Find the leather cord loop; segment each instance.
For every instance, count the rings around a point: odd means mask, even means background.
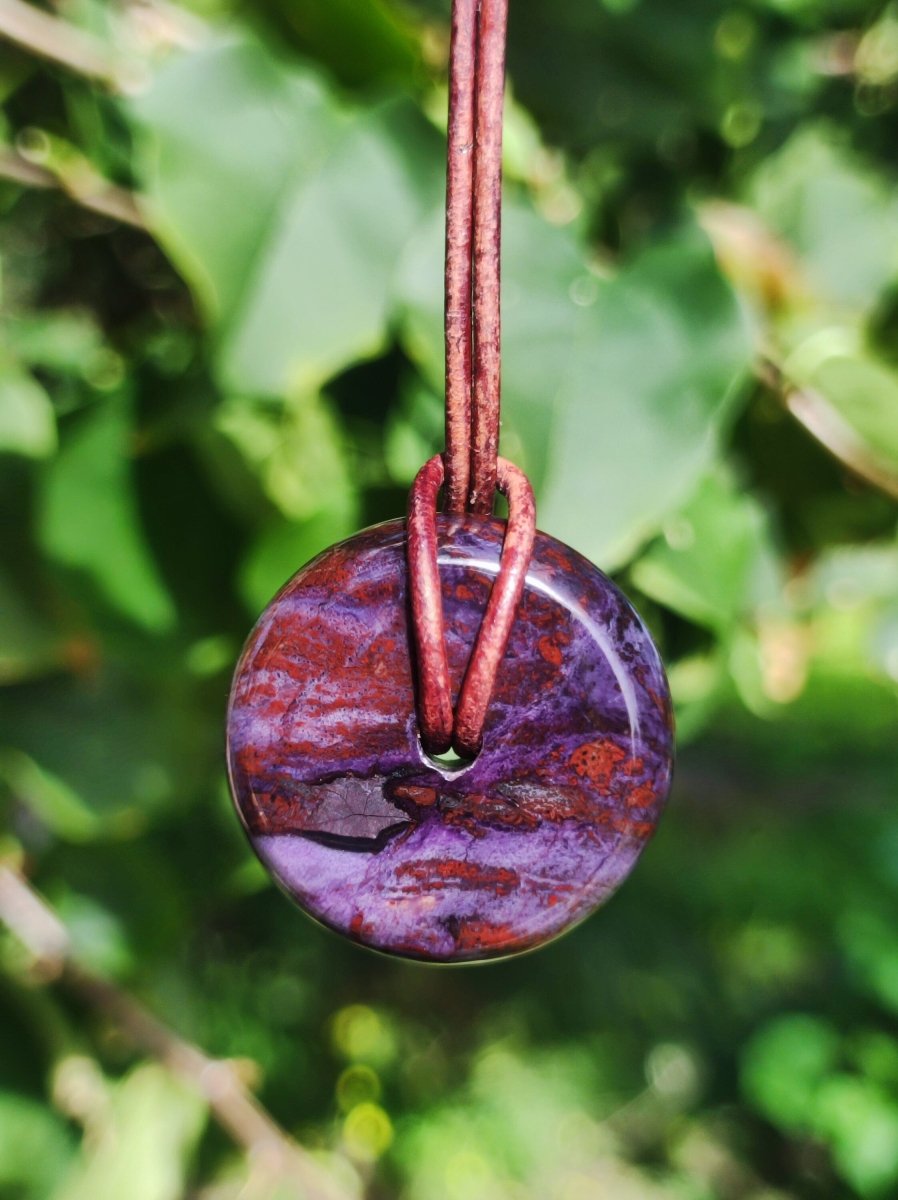
[[[453,713],[449,666],[445,640],[442,598],[437,554],[436,501],[445,473],[443,458],[437,454],[421,468],[410,493],[407,533],[413,632],[417,659],[419,724],[424,748],[431,754],[445,753],[451,746],[462,757],[473,758],[481,748],[483,727],[501,659],[505,652],[524,585],[535,536],[536,512],[532,488],[524,472],[500,456],[497,461],[497,487],[509,500],[509,516],[497,576],[492,585],[487,605]]]

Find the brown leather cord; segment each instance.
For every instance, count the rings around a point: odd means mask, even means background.
[[[472,381],[472,256],[474,168],[474,128],[477,21],[477,0],[455,0],[452,10],[446,200],[446,237],[445,254],[446,470],[445,511],[452,513],[465,512],[470,484]]]
[[[445,295],[446,403],[446,512],[492,512],[495,493],[500,413],[501,351],[500,288],[501,174],[507,0],[454,0],[452,11],[446,202]]]
[[[524,472],[500,456],[497,460],[497,488],[509,501],[509,517],[504,538],[498,575],[492,587],[486,609],[465,676],[456,709],[453,746],[460,756],[474,757],[481,748],[483,727],[500,663],[504,655],[525,583],[535,537],[536,509],[532,486]]]
[[[492,513],[495,495],[500,413],[500,343],[501,339],[500,294],[501,182],[505,54],[508,0],[481,0],[477,59],[473,213],[474,237],[474,317],[473,332],[474,352],[470,508],[474,512]]]
[[[483,726],[499,665],[506,649],[529,566],[535,534],[535,500],[530,482],[521,470],[500,456],[497,461],[497,487],[509,500],[509,515],[499,566],[459,694],[454,718],[437,554],[436,499],[445,477],[443,458],[437,454],[422,467],[411,490],[407,526],[407,544],[413,629],[417,659],[419,723],[423,745],[431,754],[441,754],[452,746],[461,757],[473,757],[480,751]]]
[[[419,725],[422,743],[431,754],[441,754],[451,749],[454,720],[448,661],[445,642],[441,588],[437,557],[436,500],[445,476],[443,458],[437,454],[425,463],[419,471],[410,492],[407,519],[407,553],[412,621],[417,663],[417,692]]]
[[[445,318],[446,380],[446,452],[423,465],[409,494],[407,548],[413,632],[416,652],[419,726],[424,747],[432,754],[442,754],[452,747],[463,757],[473,757],[480,749],[485,718],[525,582],[535,534],[535,501],[527,476],[497,454],[500,410],[500,273],[502,128],[507,0],[453,0],[446,201]],[[445,482],[445,511],[458,515],[465,513],[491,514],[496,488],[509,498],[509,517],[499,567],[453,713],[437,552],[436,510],[438,493]]]

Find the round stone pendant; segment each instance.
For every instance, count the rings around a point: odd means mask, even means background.
[[[418,738],[407,592],[404,521],[394,521],[367,530],[328,550],[297,573],[268,606],[248,640],[233,681],[228,718],[228,758],[233,795],[252,845],[268,870],[309,915],[358,942],[391,954],[443,963],[499,957],[539,946],[588,915],[619,886],[651,836],[668,793],[672,760],[672,716],[665,674],[649,634],[621,592],[582,556],[538,532],[522,599],[488,712],[481,754],[472,762],[453,768],[428,758]],[[457,691],[499,563],[504,524],[493,518],[438,516],[439,561],[452,687]]]

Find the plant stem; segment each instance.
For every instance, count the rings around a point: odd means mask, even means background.
[[[13,867],[0,864],[0,919],[31,955],[37,977],[44,982],[59,980],[103,1017],[114,1023],[136,1049],[157,1059],[204,1098],[219,1124],[247,1153],[254,1169],[282,1185],[293,1185],[306,1200],[350,1200],[352,1193],[336,1184],[309,1152],[298,1144],[277,1123],[246,1086],[233,1062],[212,1058],[174,1032],[121,987],[83,968],[74,958],[70,936],[59,916]]]
[[[793,384],[784,374],[778,365],[769,358],[761,358],[757,362],[756,373],[761,382],[773,392],[797,421],[827,450],[859,477],[891,497],[898,499],[898,475],[889,461],[876,455],[875,450],[868,446],[824,395],[814,389]]]
[[[0,146],[0,177],[25,186],[43,189],[59,189],[84,208],[117,221],[142,229],[146,227],[133,194],[125,189],[109,184],[93,173],[69,177],[56,173],[44,166],[34,163],[11,148]]]
[[[113,87],[118,85],[117,73],[109,53],[101,41],[66,22],[20,0],[0,0],[0,37],[4,37],[30,53],[49,60],[87,77]]]

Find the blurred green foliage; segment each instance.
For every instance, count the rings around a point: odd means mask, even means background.
[[[636,875],[605,913],[539,955],[483,970],[435,971],[370,957],[308,924],[276,894],[244,845],[222,781],[222,720],[230,669],[252,619],[277,586],[318,549],[368,523],[400,514],[415,468],[441,445],[441,238],[448,4],[443,0],[197,0],[190,10],[154,0],[64,0],[55,10],[108,53],[122,87],[109,89],[10,45],[0,45],[3,175],[48,171],[60,188],[0,187],[3,327],[0,333],[0,802],[3,857],[23,865],[69,926],[80,961],[117,982],[210,1054],[252,1062],[263,1102],[325,1165],[346,1195],[432,1200],[814,1200],[898,1195],[898,761],[894,752],[898,671],[898,179],[898,9],[856,0],[683,0],[511,0],[504,226],[504,448],[535,480],[542,526],[615,572],[652,624],[669,665],[683,747],[675,802]],[[159,1064],[142,1058],[105,1016],[34,980],[14,939],[0,939],[0,1197],[4,1200],[215,1200],[262,1195],[253,1163],[209,1119],[203,1102]],[[144,230],[91,208],[98,177],[136,194]]]

